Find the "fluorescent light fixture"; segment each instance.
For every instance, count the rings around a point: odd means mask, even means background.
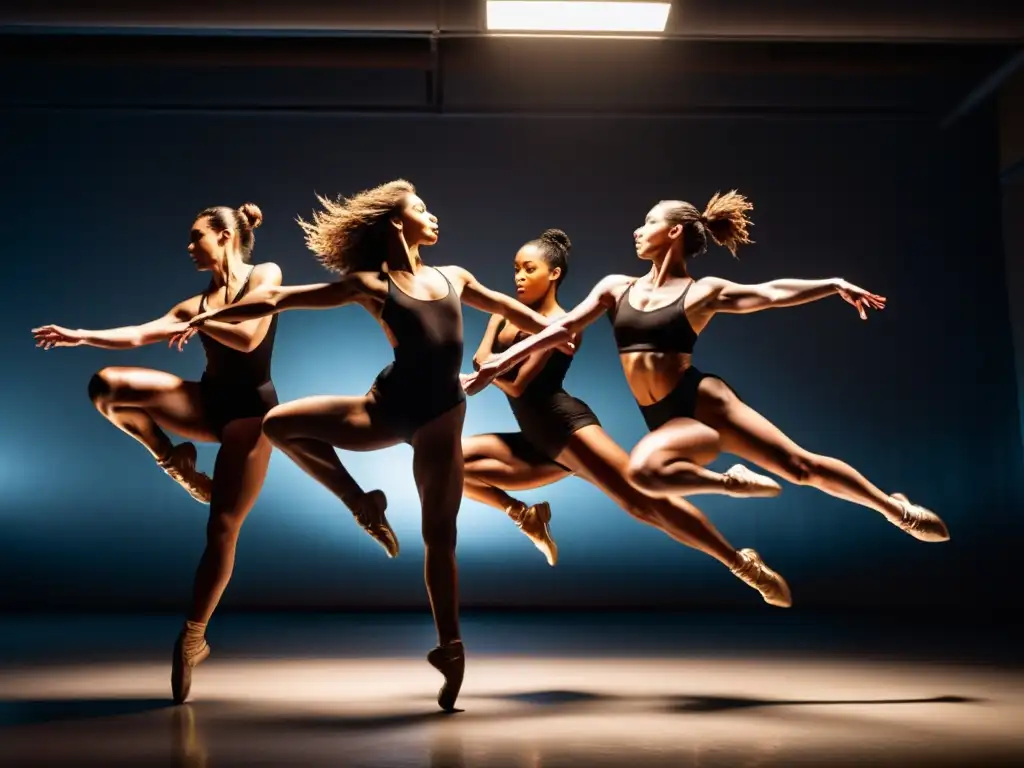
[[[571,32],[663,32],[666,26],[671,4],[667,2],[652,2],[564,0],[560,1],[536,0],[487,0],[487,30]]]

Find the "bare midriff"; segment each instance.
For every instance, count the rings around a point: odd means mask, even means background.
[[[691,366],[692,355],[688,353],[643,351],[621,353],[620,358],[627,381],[634,397],[639,405],[647,406],[662,400],[675,389],[686,370]]]

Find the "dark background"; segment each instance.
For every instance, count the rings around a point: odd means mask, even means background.
[[[45,322],[97,329],[146,321],[205,286],[184,252],[193,214],[207,205],[258,202],[265,215],[254,258],[279,262],[289,284],[329,279],[304,247],[294,216],[312,211],[315,193],[346,194],[400,175],[413,181],[441,222],[442,238],[427,260],[466,266],[491,288],[512,292],[511,260],[518,246],[548,226],[565,229],[575,244],[562,304],[571,306],[608,272],[642,273],[631,249],[630,233],[659,198],[684,198],[701,207],[714,192],[736,187],[754,201],[755,241],[736,262],[719,248],[694,264],[695,271],[751,283],[778,277],[842,277],[889,297],[889,308],[864,323],[838,297],[797,309],[715,319],[698,344],[695,363],[726,378],[747,401],[809,449],[844,458],[887,491],[902,491],[944,516],[953,536],[946,545],[919,544],[871,511],[791,485],[775,500],[694,499],[736,546],[753,546],[790,581],[798,606],[991,608],[1023,530],[1021,437],[1003,243],[997,108],[973,93],[1015,53],[1003,44],[809,43],[442,39],[432,58],[427,41],[385,40],[212,39],[196,35],[68,37],[19,28],[5,38],[0,136],[0,238],[5,250],[3,429],[0,435],[1,608],[166,610],[184,605],[202,546],[206,512],[166,479],[140,447],[104,422],[85,398],[90,373],[106,365],[149,365],[195,379],[203,367],[198,343],[179,354],[158,346],[131,352],[34,349],[29,329]],[[483,607],[756,606],[759,599],[714,562],[636,523],[584,482],[572,479],[521,497],[551,500],[562,559],[553,570],[501,514],[466,500],[460,519],[459,557],[464,604]],[[403,556],[391,563],[328,493],[276,453],[263,494],[246,523],[224,608],[392,608],[424,606],[417,506],[408,446],[343,458],[366,488],[385,487]],[[364,311],[347,309],[282,317],[273,369],[281,398],[363,392],[391,356],[384,335]],[[620,371],[606,319],[590,329],[566,385],[593,407],[614,439],[629,449],[645,431]],[[470,400],[465,433],[515,429],[504,396],[492,389]],[[487,318],[466,309],[466,370]],[[213,446],[200,449],[203,467],[212,467]]]

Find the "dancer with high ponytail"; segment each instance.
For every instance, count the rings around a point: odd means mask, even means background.
[[[886,299],[838,278],[819,280],[781,279],[755,285],[742,285],[718,277],[691,278],[688,260],[706,251],[709,239],[736,255],[738,246],[749,244],[747,213],[753,206],[736,191],[713,197],[703,212],[684,201],[662,201],[652,208],[634,234],[636,256],[653,264],[642,278],[614,275],[603,278],[583,302],[543,330],[484,362],[477,372],[463,376],[465,390],[472,395],[526,357],[569,340],[606,312],[610,315],[619,355],[628,383],[650,431],[631,452],[628,471],[630,482],[647,493],[664,497],[701,493],[730,493],[734,479],[704,467],[721,452],[735,454],[789,481],[810,486],[877,511],[889,522],[922,542],[948,541],[948,529],[938,516],[899,493],[885,494],[845,462],[803,449],[743,401],[721,378],[702,372],[692,365],[692,353],[698,336],[716,313],[745,313],[804,304],[838,294],[866,320],[868,309],[883,310]],[[754,550],[740,550],[732,568],[739,575],[756,573],[766,568]],[[782,490],[772,480],[754,478],[765,496]]]
[[[456,564],[456,521],[463,489],[461,438],[466,400],[458,378],[464,349],[461,302],[483,311],[499,313],[532,332],[541,331],[549,321],[513,299],[485,288],[466,270],[456,266],[427,267],[419,251],[438,242],[438,222],[408,181],[396,180],[337,201],[321,198],[322,208],[311,222],[302,222],[309,247],[327,268],[341,275],[336,282],[253,291],[239,303],[195,317],[181,341],[210,321],[245,322],[293,309],[324,309],[358,303],[378,321],[393,347],[394,359],[378,376],[367,395],[353,397],[325,396],[304,398],[275,407],[264,420],[264,432],[274,444],[347,506],[361,526],[393,557],[399,553],[399,543],[385,515],[386,497],[381,490],[364,491],[342,464],[335,450],[373,451],[404,442],[413,446],[413,474],[420,494],[425,552],[425,582],[440,642],[427,659],[446,678],[437,698],[442,709],[452,710],[463,680],[465,657],[459,629]]]
[[[517,432],[475,435],[462,440],[466,466],[465,495],[504,512],[555,566],[558,551],[550,530],[551,510],[546,501],[529,506],[506,492],[542,487],[574,474],[587,480],[635,518],[654,527],[679,542],[700,550],[731,568],[741,557],[697,508],[680,497],[657,497],[641,490],[628,482],[629,455],[611,439],[587,404],[565,392],[562,385],[573,358],[564,351],[549,349],[534,353],[493,381],[505,394],[521,431]],[[551,320],[565,315],[557,299],[558,289],[568,275],[571,242],[562,230],[548,230],[521,247],[514,259],[516,290],[519,300]],[[498,315],[492,317],[474,359],[474,367],[481,367],[495,355],[499,355],[528,334]],[[725,473],[721,492],[740,497],[775,495],[777,484],[737,464]],[[789,590],[781,576],[765,567],[739,570],[735,573],[772,605],[788,605]],[[572,340],[577,350],[582,340],[578,333]]]
[[[187,381],[164,371],[133,367],[105,367],[92,377],[88,389],[93,404],[108,421],[138,441],[151,454],[160,468],[199,502],[210,504],[207,543],[196,574],[191,611],[174,649],[172,664],[172,696],[179,704],[189,696],[192,669],[210,655],[205,629],[231,577],[239,532],[262,487],[272,449],[261,430],[263,417],[279,402],[271,376],[271,362],[276,330],[276,317],[241,324],[205,323],[201,335],[207,365],[200,381]],[[32,331],[41,348],[84,346],[121,350],[167,341],[186,330],[192,317],[238,302],[247,294],[281,284],[281,269],[272,262],[250,265],[255,230],[262,223],[262,214],[257,206],[249,202],[237,209],[218,205],[201,211],[193,222],[187,251],[198,270],[212,273],[207,291],[178,303],[160,318],[139,325],[94,331],[46,325]],[[196,448],[190,440],[220,443],[212,478],[196,469]],[[174,445],[166,431],[185,437],[186,441]]]

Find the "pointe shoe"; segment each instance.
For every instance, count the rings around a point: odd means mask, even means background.
[[[545,556],[550,566],[556,566],[558,555],[558,548],[550,533],[549,525],[551,517],[550,505],[546,501],[524,508],[518,516],[513,516],[513,520],[517,526],[534,544]]]
[[[193,669],[208,658],[211,651],[204,637],[200,645],[192,647],[186,647],[185,643],[186,637],[184,631],[176,641],[173,652],[171,681],[173,701],[177,704],[182,704],[187,700],[191,687]]]
[[[888,519],[893,524],[905,532],[921,541],[930,542],[942,542],[950,540],[950,534],[944,522],[933,512],[919,505],[913,504],[903,493],[895,493],[890,496],[900,507],[903,515],[898,519]]]
[[[209,476],[195,469],[197,454],[196,447],[192,443],[186,442],[173,447],[166,458],[157,461],[158,466],[170,477],[185,489],[193,498],[201,503],[210,503],[212,492],[212,481]]]
[[[353,516],[360,526],[385,549],[389,558],[397,557],[400,549],[398,540],[386,517],[387,499],[382,490],[375,490],[367,493],[358,501]]]
[[[465,654],[464,647],[461,641],[456,642],[434,648],[427,656],[427,661],[444,676],[445,681],[438,693],[437,700],[439,707],[447,712],[455,712],[455,703],[460,691],[464,676],[465,664]]]
[[[776,607],[790,607],[793,603],[790,589],[783,577],[766,565],[756,551],[747,547],[737,553],[741,559],[741,563],[730,570],[732,573],[750,586],[760,592],[765,602]]]
[[[761,498],[774,497],[780,494],[782,490],[781,486],[774,480],[768,476],[757,474],[741,464],[735,464],[723,474],[726,479],[726,494],[734,497]]]

